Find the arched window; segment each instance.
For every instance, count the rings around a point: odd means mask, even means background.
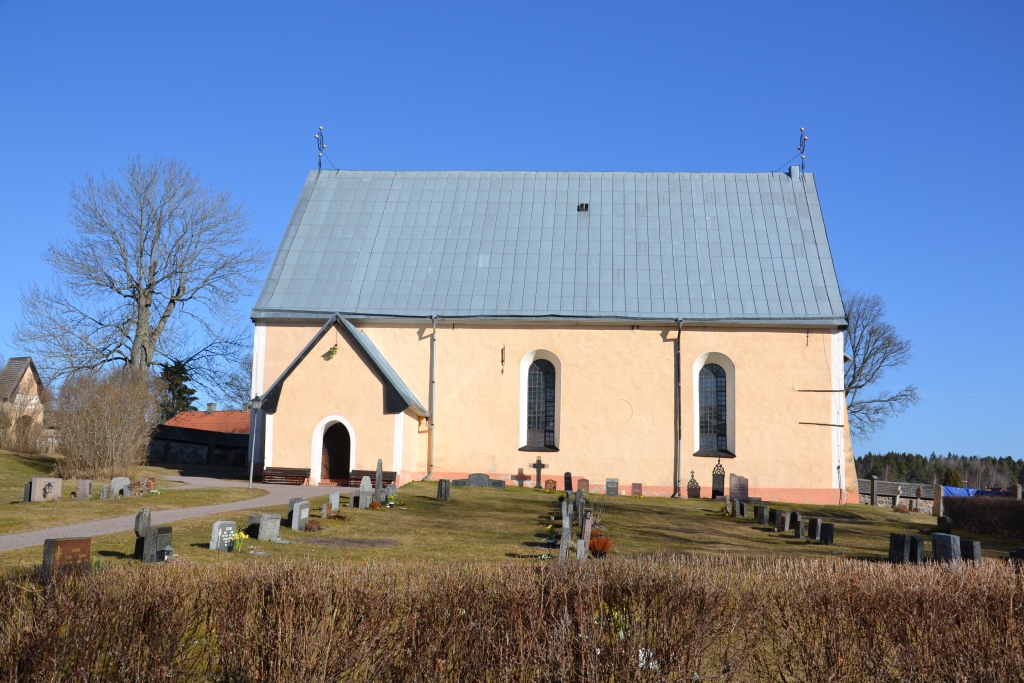
[[[556,386],[554,365],[549,360],[539,359],[530,364],[528,375],[527,418],[527,447],[555,448],[555,390]]]
[[[727,389],[726,374],[722,367],[712,363],[703,366],[699,373],[699,440],[700,450],[727,451],[728,447],[727,436]]]

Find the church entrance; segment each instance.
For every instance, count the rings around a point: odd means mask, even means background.
[[[321,482],[328,481],[334,483],[341,483],[347,486],[350,470],[350,454],[351,442],[349,432],[343,424],[336,423],[329,426],[323,433],[323,438],[321,472]]]

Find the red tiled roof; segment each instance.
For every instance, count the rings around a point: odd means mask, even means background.
[[[216,411],[211,413],[203,411],[192,411],[179,413],[166,422],[165,426],[224,433],[248,434],[250,429],[250,411],[234,410]]]

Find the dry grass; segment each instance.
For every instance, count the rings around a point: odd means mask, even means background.
[[[119,566],[61,578],[46,587],[25,576],[0,586],[0,681],[156,681],[179,680],[254,681],[536,681],[681,680],[696,673],[720,681],[1020,681],[1024,667],[1024,581],[1008,564],[991,562],[979,567],[902,567],[846,560],[736,559],[653,556],[559,569],[550,565],[294,562],[224,566]]]

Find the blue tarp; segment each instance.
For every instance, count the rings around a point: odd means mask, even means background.
[[[969,488],[949,486],[943,486],[943,497],[971,497],[976,496],[997,497],[1009,495],[1009,492],[998,490],[990,490]]]

